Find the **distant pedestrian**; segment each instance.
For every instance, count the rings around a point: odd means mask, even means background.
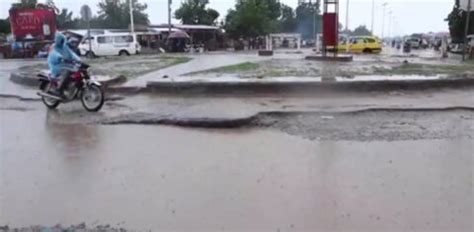
[[[441,46],[442,58],[447,58],[448,56],[448,41],[447,36],[443,36]]]

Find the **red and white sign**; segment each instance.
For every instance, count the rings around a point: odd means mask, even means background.
[[[335,13],[324,13],[323,16],[323,37],[324,45],[327,46],[334,46],[338,45],[338,15]]]
[[[55,13],[53,9],[14,9],[10,11],[10,18],[11,28],[16,41],[35,40],[53,40],[56,32],[56,17]]]

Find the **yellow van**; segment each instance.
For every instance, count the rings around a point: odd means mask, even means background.
[[[349,38],[349,51],[353,53],[380,53],[382,50],[382,43],[377,37],[369,36],[358,36],[354,37]],[[339,52],[343,52],[347,51],[347,43],[344,43],[337,46]]]

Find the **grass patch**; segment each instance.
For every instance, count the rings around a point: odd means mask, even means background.
[[[234,65],[225,66],[214,69],[208,70],[212,72],[229,73],[238,72],[254,70],[258,68],[259,66],[258,64],[250,62],[245,62],[243,63],[242,63]]]
[[[240,72],[251,71],[255,70],[259,68],[259,64],[250,62],[243,62],[245,63],[241,63],[233,65],[224,66],[212,69],[202,71],[194,72],[187,74],[188,75],[202,74],[213,73],[233,73]]]
[[[169,64],[171,65],[167,66],[168,67],[184,63],[186,63],[192,60],[192,58],[188,57],[166,57],[162,59],[174,59],[174,61]]]
[[[134,65],[144,65],[145,67],[141,69],[136,69],[132,68],[118,71],[118,74],[127,77],[128,79],[136,77],[150,73],[158,70],[185,63],[189,62],[193,58],[185,57],[158,57],[160,58],[155,58],[156,62],[150,61],[144,62],[140,62],[142,63]]]

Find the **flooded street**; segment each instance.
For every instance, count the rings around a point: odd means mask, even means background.
[[[41,227],[81,225],[88,229],[107,228],[99,231],[211,231],[450,231],[468,232],[473,230],[474,100],[471,87],[416,89],[395,89],[367,91],[314,91],[302,93],[295,89],[285,92],[204,93],[196,92],[180,92],[174,95],[151,91],[142,93],[107,92],[104,108],[98,113],[87,113],[78,102],[60,105],[57,111],[48,111],[37,97],[35,88],[13,84],[8,76],[24,64],[31,65],[42,61],[23,61],[5,61],[0,70],[0,231],[21,228],[28,232]],[[189,72],[200,71],[226,65],[237,65],[242,62],[275,62],[275,60],[242,53],[231,56],[225,54],[193,55],[189,62],[157,70],[126,82],[125,86],[145,86],[148,81],[202,82],[201,77],[184,76]],[[365,81],[396,81],[414,78],[420,81],[431,81],[438,76],[366,75],[355,79]],[[257,80],[237,78],[240,82],[267,81],[290,82],[307,81],[297,77],[285,76]],[[276,53],[280,63],[297,62],[306,54]],[[376,56],[360,56],[358,62],[373,62]],[[381,60],[387,59],[399,63],[406,59],[382,55]],[[229,83],[233,80],[222,76],[211,81]],[[347,82],[353,80],[336,76],[334,82]],[[323,81],[323,77],[312,77],[311,81]],[[327,70],[339,68],[328,64]]]
[[[11,95],[20,96],[26,98],[32,98],[36,97],[36,88],[27,87],[18,85],[10,81],[10,77],[11,73],[16,72],[20,68],[24,66],[37,64],[39,63],[43,63],[46,61],[38,60],[1,60],[0,65],[0,95]]]
[[[404,1],[272,0],[182,1],[144,0],[0,0],[0,150],[0,232],[391,232],[474,232],[474,19],[467,1]]]
[[[30,111],[2,111],[0,118],[0,225],[19,227],[33,225],[78,224],[84,222],[90,226],[107,224],[132,230],[171,231],[370,231],[471,231],[473,227],[473,157],[474,143],[472,139],[449,139],[384,142],[375,140],[365,142],[343,141],[314,141],[272,130],[254,128],[227,130],[186,129],[177,127],[129,125],[103,126],[79,124],[57,124],[48,120],[46,112]]]

